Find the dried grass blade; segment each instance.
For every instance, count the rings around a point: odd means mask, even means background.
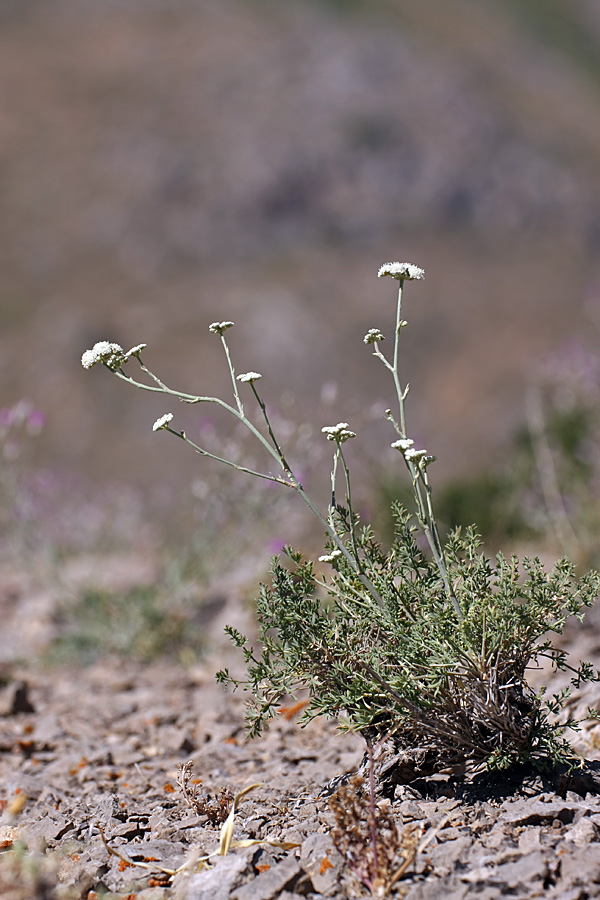
[[[235,822],[235,814],[239,804],[245,795],[255,788],[262,787],[262,783],[254,783],[244,789],[234,796],[229,814],[226,820],[221,827],[220,843],[218,855],[225,856],[229,850],[232,844]]]

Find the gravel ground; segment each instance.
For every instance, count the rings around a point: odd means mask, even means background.
[[[264,737],[249,742],[244,735],[242,697],[225,693],[214,681],[215,661],[187,669],[163,662],[142,666],[110,659],[87,669],[44,670],[6,666],[0,702],[0,779],[3,794],[0,827],[0,895],[11,900],[68,897],[121,897],[140,900],[252,900],[361,897],[365,893],[330,838],[335,819],[322,788],[334,777],[358,768],[365,747],[357,736],[337,734],[335,724],[318,719],[305,728],[298,727],[296,707],[287,707]],[[414,847],[390,896],[417,899],[432,897],[546,897],[576,900],[600,896],[600,798],[565,789],[559,791],[535,776],[512,783],[502,779],[474,791],[441,778],[397,789],[394,799],[379,801],[380,810],[394,818],[400,839],[398,865],[404,848]],[[230,809],[229,797],[256,783],[240,801],[235,816],[234,840],[256,840],[199,866],[199,859],[218,850],[220,834],[219,811]],[[179,784],[180,764],[191,761],[187,801]],[[580,746],[595,755],[592,727],[580,737]],[[30,849],[18,859],[11,851],[22,842]]]

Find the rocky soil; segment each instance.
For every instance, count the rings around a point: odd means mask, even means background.
[[[257,741],[244,738],[242,697],[228,694],[214,682],[215,659],[188,669],[165,661],[143,666],[119,660],[106,660],[86,669],[65,668],[60,670],[6,666],[0,702],[0,779],[2,786],[0,893],[8,900],[115,897],[142,900],[289,900],[367,896],[332,842],[333,813],[323,789],[331,779],[360,765],[364,747],[358,736],[336,734],[335,724],[318,719],[303,729],[298,724],[299,705],[286,707],[269,732]],[[443,777],[396,789],[395,798],[379,800],[380,809],[392,813],[405,846],[417,840],[416,853],[393,888],[392,896],[405,898],[535,896],[576,900],[600,896],[600,798],[585,794],[576,781],[558,788],[534,775],[515,781],[500,778],[474,789]],[[240,801],[235,815],[234,843],[226,856],[213,855],[219,848],[221,821],[230,807],[230,796],[256,784]],[[188,801],[182,793],[180,764],[192,761]],[[595,756],[592,727],[580,739],[580,748]],[[252,840],[251,846],[235,846],[236,840]]]

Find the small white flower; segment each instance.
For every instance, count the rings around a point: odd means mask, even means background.
[[[428,455],[426,450],[407,449],[404,453],[405,460],[412,462],[417,463],[421,460]]]
[[[128,359],[133,356],[138,356],[147,346],[147,344],[143,343],[130,348],[125,355],[126,359]]]
[[[318,562],[333,563],[337,559],[342,556],[342,552],[338,549],[334,549],[328,554],[323,555],[318,558]]]
[[[384,336],[380,330],[376,328],[370,328],[363,338],[364,344],[372,344],[385,339]]]
[[[429,457],[426,450],[422,449],[423,450],[414,449],[414,440],[407,438],[403,439],[400,439],[391,444],[392,448],[397,450],[402,453],[407,462],[412,462],[419,465],[424,460],[426,465],[434,459],[433,457]]]
[[[234,326],[234,322],[230,321],[224,321],[222,322],[216,322],[212,323],[209,327],[209,331],[216,334],[223,335],[224,331]]]
[[[156,420],[153,426],[153,431],[155,432],[162,429],[166,429],[169,425],[173,418],[173,413],[167,413],[163,415],[163,416]]]
[[[329,435],[330,434],[335,434],[342,430],[346,429],[350,426],[345,422],[341,422],[334,426],[325,426],[321,428],[322,433]]]
[[[325,426],[320,430],[326,435],[328,440],[342,443],[352,438],[356,437],[356,433],[350,430],[349,431],[348,423],[342,422],[334,426]]]
[[[98,361],[95,355],[93,350],[86,350],[83,354],[81,358],[81,363],[84,368],[89,369]]]
[[[408,280],[422,280],[426,274],[423,269],[413,264],[405,262],[400,263],[396,261],[384,264],[380,268],[378,272],[378,277],[390,276],[399,281]]]
[[[81,358],[81,363],[84,368],[89,369],[98,363],[104,363],[110,368],[114,370],[118,369],[127,359],[122,347],[118,344],[106,341],[102,341],[96,343],[92,349],[84,352]]]
[[[252,383],[262,378],[261,374],[254,372],[247,372],[237,376],[237,380],[243,383]]]

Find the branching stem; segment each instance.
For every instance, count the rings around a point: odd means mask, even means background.
[[[261,399],[253,382],[251,386],[264,417],[271,442],[264,436],[239,408],[234,407],[217,397],[193,395],[171,389],[148,369],[137,356],[139,364],[142,368],[157,385],[148,385],[129,376],[121,369],[115,371],[107,367],[118,377],[134,386],[147,391],[167,394],[187,403],[215,403],[229,412],[241,422],[254,435],[264,448],[283,470],[287,480],[282,480],[272,476],[258,473],[225,459],[213,455],[194,444],[184,433],[167,429],[191,445],[195,450],[203,455],[211,456],[223,463],[239,470],[292,487],[297,492],[320,523],[331,540],[344,556],[357,575],[371,598],[382,611],[386,609],[383,599],[372,582],[362,570],[359,562],[348,550],[339,537],[333,525],[323,515],[294,474],[282,451],[273,431],[264,403]]]
[[[426,538],[443,583],[445,592],[454,609],[459,621],[463,621],[464,617],[454,591],[450,583],[445,557],[432,505],[432,493],[424,463],[420,459],[417,464],[404,456],[411,480],[417,509],[417,516]],[[404,280],[400,278],[399,282],[394,340],[393,363],[389,362],[376,343],[374,353],[392,374],[397,396],[399,415],[398,422],[389,411],[387,416],[402,440],[407,440],[405,403],[409,388],[408,384],[403,389],[399,375],[399,341],[400,331],[406,324],[402,318],[402,297]]]

